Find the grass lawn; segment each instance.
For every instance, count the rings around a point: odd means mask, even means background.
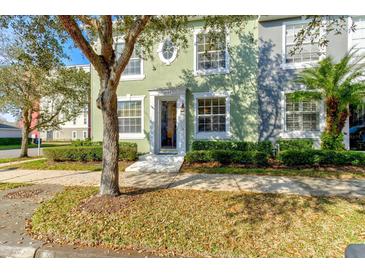
[[[41,144],[41,148],[50,147],[55,147],[69,145],[69,143],[43,143],[45,144]],[[21,149],[19,148],[21,148],[20,144],[18,145],[0,145],[0,150]],[[29,144],[28,147],[31,148],[36,148],[39,146],[36,144]]]
[[[11,165],[11,168],[27,169],[36,170],[64,170],[95,171],[101,171],[102,167],[101,162],[57,162],[49,161],[45,159],[35,161],[18,164]],[[119,161],[119,170],[124,171],[126,167],[134,162]],[[3,168],[10,168],[8,166]]]
[[[35,237],[59,243],[70,243],[94,246],[98,245],[117,248],[131,248],[151,251],[161,256],[228,257],[343,257],[345,248],[349,243],[365,242],[365,199],[324,198],[274,194],[261,194],[213,191],[179,190],[173,189],[153,191],[139,191],[131,189],[122,189],[126,194],[116,198],[90,197],[98,192],[96,187],[68,187],[51,200],[44,203],[37,209],[28,228]]]
[[[21,187],[25,186],[29,186],[32,184],[20,183],[6,183],[0,182],[0,192],[1,190],[5,190]]]
[[[365,168],[359,167],[338,167],[316,168],[258,168],[248,167],[226,166],[211,166],[202,164],[198,164],[188,165],[184,164],[180,172],[195,173],[218,174],[236,174],[259,175],[282,176],[299,176],[312,177],[323,178],[340,179],[365,178]]]

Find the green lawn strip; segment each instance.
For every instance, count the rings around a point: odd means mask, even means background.
[[[351,171],[331,170],[326,170],[314,168],[282,168],[278,169],[270,168],[232,167],[203,167],[205,166],[200,167],[196,166],[192,167],[183,165],[181,172],[195,173],[218,174],[227,174],[258,175],[281,176],[299,176],[321,178],[338,178],[336,179],[345,178],[365,178],[365,173],[362,171]]]
[[[29,162],[11,165],[11,168],[27,169],[36,170],[65,170],[86,171],[102,171],[102,166],[101,162],[59,162],[48,161],[47,159],[42,159],[35,161]],[[119,167],[120,171],[124,171],[127,166],[131,164],[131,162],[124,162],[119,162]],[[8,166],[3,168],[10,168]]]
[[[0,190],[5,190],[21,187],[25,186],[29,186],[32,184],[26,183],[8,183],[0,182]]]
[[[44,143],[46,144],[41,144],[41,148],[52,147],[56,147],[69,145],[70,144],[63,143],[57,144],[59,143]],[[19,145],[0,145],[0,150],[20,149],[22,147]],[[39,146],[36,144],[30,144],[29,143],[28,148],[36,148]]]
[[[152,191],[136,194],[115,212],[88,212],[79,208],[80,203],[98,191],[95,187],[69,187],[49,201],[42,204],[32,217],[32,233],[38,237],[60,243],[70,243],[94,246],[99,245],[117,248],[146,249],[162,256],[265,257],[343,257],[345,248],[349,244],[365,241],[365,199],[357,199],[305,197],[293,195],[240,193],[232,192],[185,190],[172,189]],[[104,202],[102,208],[106,208],[111,204]],[[130,195],[130,189],[121,189]]]

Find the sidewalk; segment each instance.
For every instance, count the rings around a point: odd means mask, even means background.
[[[125,172],[120,174],[120,182],[121,186],[125,186],[141,188],[166,188],[189,189],[225,191],[247,191],[263,193],[280,193],[304,195],[327,196],[365,197],[365,180],[359,180],[327,179],[303,177],[265,176],[257,176],[222,174],[200,174],[178,173],[149,173]],[[28,170],[23,170],[19,169],[13,170],[11,168],[0,170],[0,182],[31,182],[37,184],[57,184],[65,186],[71,185],[92,186],[98,186],[101,174],[101,172],[79,171]]]

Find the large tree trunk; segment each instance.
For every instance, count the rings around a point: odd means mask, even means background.
[[[101,80],[101,85],[102,91],[98,99],[97,103],[102,112],[103,122],[103,167],[100,185],[100,195],[106,195],[115,196],[120,195],[119,184],[119,171],[118,167],[119,145],[119,131],[118,127],[117,102],[116,87],[112,87],[110,79]]]
[[[29,129],[29,125],[26,123],[23,124],[22,132],[21,149],[20,157],[28,157],[28,141]]]

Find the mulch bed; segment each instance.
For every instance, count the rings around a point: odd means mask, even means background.
[[[44,191],[40,189],[36,189],[34,190],[20,190],[11,192],[5,195],[4,198],[11,199],[22,199],[33,198],[37,196]]]
[[[75,210],[79,212],[85,212],[95,214],[111,214],[117,212],[121,213],[126,210],[128,210],[128,206],[133,203],[140,198],[143,193],[143,190],[133,189],[131,188],[124,192],[119,196],[116,197],[112,196],[100,196],[96,195],[89,198],[83,201]]]

